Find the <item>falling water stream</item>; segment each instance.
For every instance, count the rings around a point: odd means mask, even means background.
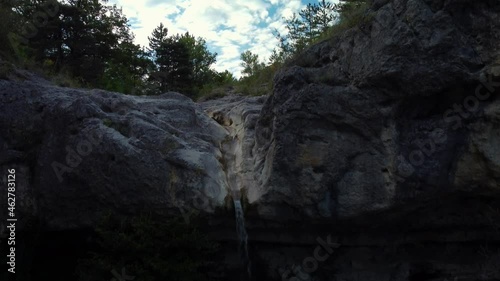
[[[245,222],[243,210],[240,200],[234,199],[234,203],[236,220],[237,232],[239,240],[240,246],[239,244],[239,249],[242,261],[245,266],[246,264],[248,276],[251,277],[251,266],[248,254],[248,237],[245,226]]]
[[[237,136],[231,134],[222,144],[221,148],[223,155],[223,161],[226,178],[229,189],[230,189],[234,204],[237,232],[239,244],[239,251],[242,263],[246,268],[249,280],[251,277],[251,265],[248,252],[248,237],[245,226],[245,220],[244,213],[241,201],[241,189],[242,185],[240,177],[241,151],[241,145]],[[231,128],[225,128],[231,133]]]

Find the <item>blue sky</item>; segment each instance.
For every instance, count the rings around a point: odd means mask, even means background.
[[[147,38],[155,27],[161,22],[169,29],[169,34],[183,33],[187,31],[196,36],[200,36],[206,39],[208,47],[212,52],[217,52],[217,63],[212,67],[218,71],[230,70],[237,78],[241,74],[240,59],[240,53],[249,50],[259,55],[262,61],[267,60],[272,50],[278,43],[271,32],[276,27],[281,33],[285,33],[282,17],[291,16],[293,12],[297,12],[309,3],[316,3],[320,0],[148,0],[144,1],[130,0],[110,0],[110,3],[122,8],[124,13],[130,21],[135,37],[136,43],[147,46],[149,42]]]

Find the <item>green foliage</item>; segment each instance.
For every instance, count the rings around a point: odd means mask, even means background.
[[[354,27],[359,26],[372,20],[374,15],[367,13],[367,11],[370,7],[370,3],[367,1],[354,1],[344,4],[340,9],[340,14],[338,23],[334,25],[327,29],[325,33],[319,38],[320,40],[332,37]]]
[[[233,74],[226,70],[223,72],[219,72],[211,70],[210,74],[211,78],[209,83],[204,84],[199,93],[197,97],[198,100],[201,101],[219,98],[225,96],[233,90],[234,90],[234,86],[237,81]]]
[[[47,77],[48,75],[48,79],[57,85],[61,87],[79,88],[83,88],[82,82],[71,76],[71,75],[64,71],[60,71],[55,74],[46,74]]]
[[[187,49],[189,54],[190,64],[192,68],[192,79],[191,79],[194,84],[195,88],[199,89],[204,85],[211,82],[215,78],[214,74],[217,75],[217,73],[213,73],[210,67],[216,62],[217,53],[211,53],[208,49],[205,39],[200,37],[196,38],[188,32],[182,35],[176,35],[175,39],[182,43]]]
[[[265,67],[264,63],[259,62],[259,59],[257,54],[253,54],[251,51],[247,50],[240,55],[240,60],[241,58],[242,62],[240,65],[244,68],[242,72],[242,73],[248,75],[246,76],[251,76],[255,75]]]
[[[200,37],[197,38],[187,32],[181,35],[177,34],[172,36],[168,36],[168,29],[161,24],[154,31],[149,39],[150,52],[154,59],[155,69],[150,78],[150,81],[157,84],[155,92],[160,93],[168,91],[178,91],[189,96],[193,97],[197,96],[206,85],[212,83],[215,77],[210,67],[216,60],[216,54],[209,52],[205,40]]]
[[[0,15],[2,19],[0,52],[5,56],[15,61],[22,67],[41,69],[44,74],[52,76],[56,83],[63,86],[84,86],[131,93],[135,86],[140,85],[139,81],[143,79],[147,60],[139,46],[133,44],[133,38],[127,19],[115,5],[108,5],[107,1],[89,0],[72,0],[61,2],[45,0],[21,0],[17,1],[2,1],[0,7]]]
[[[265,95],[271,93],[273,86],[273,79],[275,71],[274,66],[270,65],[271,66],[264,67],[256,72],[251,76],[241,78],[236,85],[236,90],[240,93],[245,95],[256,96]]]
[[[146,93],[146,76],[152,67],[152,63],[149,58],[147,52],[142,48],[137,45],[133,44],[131,38],[130,39],[122,42],[119,45],[114,56],[109,61],[103,76],[103,89],[128,94],[142,95]]]
[[[340,3],[332,4],[323,0],[317,4],[310,4],[299,12],[299,18],[295,13],[291,18],[285,19],[286,27],[288,32],[286,36],[281,36],[277,30],[274,31],[275,35],[279,42],[278,48],[274,50],[273,54],[270,58],[270,62],[283,64],[285,62],[295,58],[307,47],[334,36],[339,33],[362,23],[370,20],[370,17],[365,14],[370,5],[370,1],[366,0],[359,0],[341,1]]]
[[[212,73],[213,77],[213,82],[217,85],[224,85],[231,84],[237,81],[236,80],[236,79],[232,73],[231,73],[227,70],[223,71],[225,72],[214,72]]]
[[[201,93],[197,100],[198,101],[204,101],[216,99],[221,98],[227,95],[232,89],[232,87],[230,86],[209,87],[207,86],[206,88],[202,89]]]
[[[102,219],[96,229],[98,236],[99,249],[91,254],[88,258],[81,260],[78,267],[79,281],[102,280],[110,280],[114,277],[111,272],[114,268],[119,273],[123,267],[128,275],[136,276],[137,280],[165,280],[180,281],[213,280],[209,275],[215,269],[214,255],[218,249],[218,244],[210,240],[192,224],[185,224],[182,218],[176,217],[165,221],[161,221],[149,215],[143,215],[127,220],[121,220],[109,214]]]
[[[333,4],[323,0],[317,4],[309,4],[297,14],[296,12],[289,18],[284,18],[287,31],[287,35],[282,36],[275,28],[274,33],[279,42],[278,49],[270,58],[272,63],[276,62],[281,63],[295,54],[301,52],[315,40],[328,30],[328,28],[334,25],[338,18],[338,14],[342,4]]]
[[[102,88],[106,83],[103,78],[108,66],[108,62],[120,55],[122,42],[131,42],[133,38],[130,32],[127,20],[123,15],[121,10],[114,6],[105,5],[99,1],[71,1],[60,3],[59,16],[52,17],[44,28],[40,28],[36,37],[29,41],[36,50],[35,59],[39,61],[52,60],[56,70],[66,67],[72,75],[80,79],[85,85]]]
[[[256,96],[265,95],[272,92],[274,75],[281,66],[281,60],[277,58],[272,62],[266,66],[266,64],[259,61],[258,55],[254,54],[250,51],[245,51],[240,56],[242,61],[241,66],[245,69],[241,72],[246,75],[239,79],[234,85],[237,92],[245,95]],[[275,51],[274,55],[279,56]]]
[[[274,76],[277,70],[292,63],[297,64],[308,64],[300,62],[303,60],[309,60],[309,58],[303,56],[303,50],[318,42],[332,37],[341,32],[370,20],[370,16],[365,13],[369,6],[369,1],[365,0],[358,0],[342,1],[337,4],[333,4],[322,0],[315,4],[309,4],[303,9],[289,18],[284,18],[287,31],[287,35],[281,35],[276,29],[274,33],[279,42],[277,48],[274,49],[271,55],[267,66],[258,61],[258,56],[248,51],[241,54],[243,73],[247,75],[240,79],[236,85],[237,90],[242,93],[248,95],[261,95],[270,93],[272,90],[272,84]],[[325,75],[319,79],[328,79],[329,75]]]
[[[190,87],[192,84],[193,66],[190,57],[189,50],[186,45],[175,38],[169,38],[162,43],[160,49],[156,51],[159,57],[157,58],[158,70],[153,77],[156,80],[160,82],[160,92],[173,91],[183,92],[186,94],[190,94],[186,92],[192,92]]]
[[[0,56],[9,61],[16,61],[19,66],[41,73],[61,86],[99,88],[128,94],[143,95],[157,94],[168,91],[178,91],[193,98],[216,97],[224,95],[232,89],[248,95],[260,95],[269,93],[272,89],[272,83],[275,72],[288,62],[293,61],[309,46],[323,40],[330,38],[343,31],[370,20],[370,15],[365,12],[370,2],[366,0],[341,1],[338,5],[322,0],[314,4],[309,4],[302,10],[285,20],[287,32],[284,36],[274,30],[279,45],[274,50],[267,63],[260,62],[258,55],[247,51],[241,54],[244,77],[238,81],[227,71],[220,73],[210,68],[216,61],[217,54],[209,51],[205,40],[189,33],[169,35],[167,27],[161,24],[153,30],[147,50],[133,43],[134,39],[127,19],[115,5],[109,5],[107,0],[70,0],[57,2],[57,7],[47,10],[48,0],[0,1]],[[33,16],[42,11],[48,13],[47,21],[33,25]]]
[[[149,42],[149,46],[151,54],[154,58],[154,62],[157,64],[160,64],[159,60],[161,60],[161,56],[162,56],[161,52],[162,44],[167,41],[168,37],[168,29],[162,24],[164,23],[160,23],[152,32],[151,37],[148,37]]]

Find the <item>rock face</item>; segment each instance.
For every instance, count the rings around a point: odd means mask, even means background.
[[[257,172],[262,171],[258,195],[249,199],[259,205],[261,216],[300,218],[350,218],[373,212],[386,210],[396,206],[460,192],[498,196],[500,189],[499,127],[500,53],[497,46],[500,42],[500,4],[496,1],[446,1],[398,0],[382,5],[380,0],[360,26],[344,32],[309,49],[294,62],[298,65],[286,69],[276,76],[273,95],[267,100],[257,125],[258,159],[261,163]]]
[[[156,97],[141,98],[94,90],[88,91],[58,88],[45,83],[27,81],[19,82],[1,80],[0,85],[0,100],[2,107],[0,114],[0,144],[3,148],[0,163],[2,169],[17,167],[18,186],[17,195],[21,205],[18,209],[20,217],[36,217],[47,223],[47,229],[64,229],[92,225],[102,212],[110,211],[136,215],[147,207],[165,215],[171,212],[186,212],[195,206],[209,213],[213,212],[215,207],[223,205],[227,190],[221,163],[220,143],[228,133],[188,98],[176,93],[169,93]],[[7,193],[1,193],[3,201]],[[5,214],[3,208],[0,213]]]
[[[307,50],[285,69],[275,77],[273,94],[266,101],[256,126],[255,171],[259,189],[248,194],[252,207],[247,218],[250,238],[259,241],[279,241],[284,244],[279,251],[265,244],[253,244],[257,259],[270,266],[270,272],[280,272],[286,279],[327,280],[492,280],[500,278],[500,270],[492,266],[499,260],[500,190],[500,102],[498,98],[500,91],[500,3],[496,1],[444,1],[397,0],[376,2],[361,24]],[[329,236],[343,246],[330,254],[326,262],[317,267],[323,259],[312,258],[317,238]],[[486,255],[479,254],[486,244],[496,246]],[[310,247],[297,247],[298,242],[310,243]],[[273,222],[262,223],[263,218]],[[277,231],[286,228],[288,233]]]
[[[221,145],[221,151],[223,155],[223,160],[225,172],[228,178],[228,186],[236,192],[232,196],[238,199],[242,196],[242,191],[251,198],[253,192],[259,190],[257,186],[259,175],[255,174],[255,156],[258,146],[255,142],[255,126],[266,97],[251,97],[229,96],[224,98],[201,103],[201,106],[209,116],[225,128],[229,135]]]
[[[135,214],[146,208],[166,217],[175,212],[188,217],[193,210],[202,211],[211,227],[209,233],[222,240],[236,240],[233,214],[227,211],[228,198],[242,198],[248,231],[250,256],[255,280],[381,280],[402,281],[447,280],[500,280],[500,246],[500,48],[500,2],[495,0],[376,0],[360,24],[310,48],[275,76],[273,93],[268,97],[230,97],[198,104],[175,92],[156,97],[134,97],[101,91],[75,90],[55,87],[35,77],[0,81],[0,166],[3,171],[16,166],[18,181],[18,216],[38,218],[48,230],[80,228],[94,224],[100,213],[110,210],[124,216]],[[6,193],[1,193],[0,200],[6,202]]]

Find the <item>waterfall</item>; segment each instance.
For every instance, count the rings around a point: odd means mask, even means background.
[[[239,249],[242,261],[247,268],[247,272],[250,278],[251,276],[251,266],[248,253],[248,237],[245,226],[245,222],[243,210],[240,200],[234,199],[235,214],[236,220],[237,233],[239,241]]]
[[[239,252],[242,262],[245,267],[249,278],[251,278],[251,264],[249,259],[248,246],[248,237],[245,226],[245,219],[243,209],[241,202],[241,190],[242,186],[241,171],[241,164],[242,160],[241,153],[241,144],[239,139],[230,127],[226,127],[226,128],[230,134],[226,140],[221,144],[221,150],[223,157],[223,166],[228,187],[230,189],[233,200],[235,212],[236,225],[239,247]]]

